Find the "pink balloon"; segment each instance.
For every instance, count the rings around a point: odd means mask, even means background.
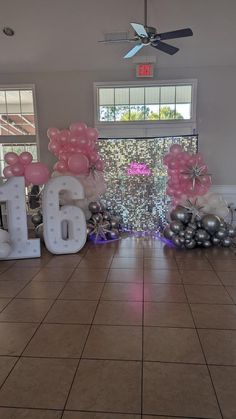
[[[183,193],[181,189],[176,189],[174,193],[174,195],[176,198],[180,198],[181,197]]]
[[[204,157],[202,153],[197,153],[195,157],[196,157],[196,159],[197,163],[202,164],[204,163]]]
[[[177,155],[183,151],[181,146],[178,144],[173,144],[170,148],[170,150],[169,150],[171,154],[176,155]]]
[[[66,152],[62,150],[62,151],[59,152],[59,160],[61,161],[65,161],[66,163],[68,159],[70,155],[70,153],[68,152]]]
[[[188,161],[191,156],[191,154],[189,152],[185,151],[184,150],[181,154],[182,158],[186,161]]]
[[[49,128],[47,131],[47,134],[48,138],[52,139],[59,134],[60,131],[58,131],[60,130],[54,127],[51,127],[53,128]]]
[[[70,153],[75,153],[77,150],[77,148],[73,146],[69,146],[68,149]]]
[[[86,129],[87,129],[87,125],[85,123],[81,122],[74,122],[76,123],[72,123],[69,128],[71,132],[76,133],[80,135],[84,134]]]
[[[95,166],[98,171],[103,171],[105,165],[103,161],[100,159],[96,161]]]
[[[69,141],[70,135],[70,131],[66,129],[65,129],[61,131],[58,136],[58,140],[60,144],[67,144]]]
[[[90,148],[91,142],[89,139],[83,136],[79,137],[77,142],[77,146],[83,150],[88,150]]]
[[[65,173],[68,169],[68,167],[66,163],[67,162],[62,161],[58,161],[54,166],[53,169],[61,173]]]
[[[203,185],[210,186],[211,182],[211,180],[210,176],[201,176],[201,182]]]
[[[88,156],[90,161],[92,164],[96,163],[96,162],[99,158],[99,156],[95,151],[91,151]]]
[[[170,196],[173,196],[174,194],[174,190],[175,192],[174,188],[168,187],[166,189],[166,194]]]
[[[188,158],[187,164],[190,166],[192,166],[196,164],[196,159],[195,155],[190,155],[189,160]]]
[[[168,153],[168,154],[165,155],[163,159],[163,163],[168,166],[168,164],[172,159],[172,155]]]
[[[179,167],[179,162],[175,160],[171,160],[168,165],[169,168],[172,169],[178,169]]]
[[[5,154],[4,158],[5,162],[9,164],[10,166],[18,162],[19,161],[19,157],[16,153],[12,152],[9,152]]]
[[[24,165],[19,162],[18,162],[11,166],[11,169],[14,176],[20,176],[24,175],[24,169],[25,169]]]
[[[19,161],[24,165],[30,164],[32,162],[33,158],[33,157],[31,153],[26,151],[27,152],[22,152],[19,156]]]
[[[181,181],[188,181],[190,179],[190,175],[183,173],[181,173],[180,176]]]
[[[79,137],[74,134],[75,133],[70,133],[69,139],[68,140],[68,144],[73,146],[77,146],[79,142]]]
[[[170,176],[177,175],[179,173],[178,169],[168,169],[168,175]]]
[[[60,144],[59,144],[55,141],[50,141],[48,145],[48,150],[52,153],[57,156],[58,155],[61,148]]]
[[[87,138],[95,142],[98,138],[99,133],[98,133],[97,129],[93,128],[87,128],[86,130],[86,134]]]
[[[74,153],[68,160],[68,167],[71,172],[77,174],[83,174],[88,172],[89,164],[88,158],[81,153]]]
[[[13,176],[13,175],[12,171],[11,166],[5,166],[5,168],[3,170],[3,175],[6,177],[4,178],[9,178]]]
[[[31,163],[25,167],[25,176],[26,180],[27,180],[34,185],[40,185],[44,184],[48,181],[49,177],[49,171],[48,167],[44,164],[39,162],[34,162],[36,163]]]
[[[177,175],[173,175],[171,178],[171,180],[174,185],[178,185],[179,183],[179,176]]]

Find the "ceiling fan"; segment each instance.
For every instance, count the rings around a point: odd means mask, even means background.
[[[117,39],[109,39],[98,41],[103,43],[126,42],[134,42],[137,44],[122,58],[131,58],[144,47],[149,45],[157,49],[170,55],[173,55],[179,51],[179,49],[162,41],[172,39],[186,37],[194,35],[190,28],[186,28],[168,32],[162,33],[157,33],[156,28],[147,25],[147,0],[144,0],[144,25],[139,23],[130,23],[133,28],[135,32],[135,37],[130,39],[129,38]]]

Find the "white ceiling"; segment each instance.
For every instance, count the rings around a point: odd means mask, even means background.
[[[124,70],[132,65],[132,61],[125,60],[121,57],[131,48],[132,44],[114,44],[110,45],[98,44],[98,40],[103,38],[105,33],[118,32],[126,32],[130,30],[129,22],[144,22],[143,0],[10,0],[2,1],[0,12],[0,30],[5,26],[11,26],[15,31],[15,36],[11,38],[5,36],[1,30],[0,37],[0,73],[13,72],[77,70],[92,70],[117,69]],[[162,32],[187,27],[191,27],[194,33],[193,37],[168,41],[181,49],[175,56],[169,56],[150,47],[145,47],[140,55],[157,55],[157,62],[159,67],[226,65],[236,65],[236,0],[148,0],[148,25],[158,27],[158,32]]]

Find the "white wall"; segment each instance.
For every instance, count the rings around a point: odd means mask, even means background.
[[[162,68],[157,71],[157,79],[163,79],[194,78],[198,79],[198,99],[197,114],[199,138],[199,149],[205,154],[209,169],[213,176],[213,183],[217,185],[236,185],[236,132],[234,123],[236,123],[235,110],[236,94],[235,67],[217,66],[219,67],[179,68]],[[52,164],[52,156],[47,150],[48,143],[46,133],[48,126],[56,126],[60,128],[67,127],[71,122],[76,120],[85,121],[89,126],[93,126],[94,117],[93,112],[93,81],[122,81],[134,79],[134,75],[115,71],[102,72],[73,72],[39,73],[0,74],[0,84],[34,83],[36,85],[37,107],[39,123],[40,152],[42,161]]]

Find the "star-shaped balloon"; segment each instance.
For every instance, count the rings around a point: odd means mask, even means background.
[[[194,187],[195,189],[196,182],[198,182],[201,184],[203,184],[202,179],[203,176],[208,176],[210,179],[211,174],[207,173],[206,172],[206,166],[204,165],[202,166],[197,163],[193,165],[188,167],[187,168],[185,171],[181,171],[182,174],[185,174],[189,176],[189,178],[192,182],[193,189]]]
[[[196,198],[192,200],[188,199],[184,200],[186,201],[180,203],[180,205],[184,207],[188,212],[192,214],[192,217],[191,222],[193,222],[194,221],[196,217],[201,217],[202,213],[203,205],[199,205],[198,202],[198,198]]]
[[[101,221],[93,221],[93,226],[91,226],[89,234],[95,237],[94,240],[95,242],[101,239],[106,240],[107,240],[106,233],[108,233],[110,230],[110,223],[107,221],[99,220]]]

